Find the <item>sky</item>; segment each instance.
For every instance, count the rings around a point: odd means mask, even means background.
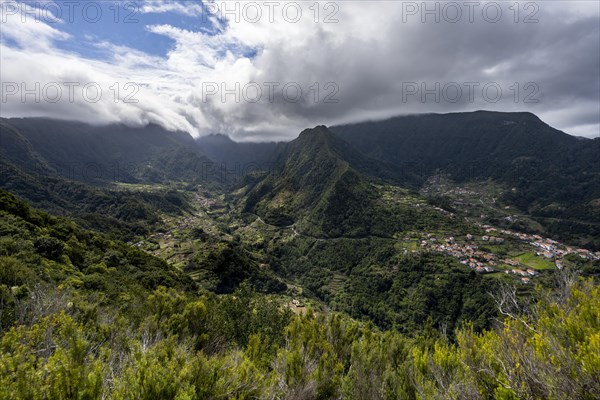
[[[292,140],[303,128],[387,118],[395,115],[483,110],[533,112],[550,125],[575,136],[600,137],[600,2],[596,1],[292,1],[186,1],[164,0],[108,1],[46,0],[28,1],[0,0],[0,117],[50,117],[98,124],[121,123],[139,127],[153,122],[171,130],[184,130],[195,136],[221,132],[241,141]]]

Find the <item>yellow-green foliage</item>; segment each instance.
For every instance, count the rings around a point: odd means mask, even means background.
[[[44,317],[29,325],[14,326],[0,339],[0,398],[9,399],[361,399],[596,399],[600,393],[600,288],[590,281],[580,281],[562,297],[540,292],[540,300],[527,314],[506,319],[497,329],[478,333],[468,324],[457,332],[455,343],[430,337],[408,339],[395,332],[380,332],[370,324],[360,323],[338,314],[308,314],[294,317],[286,327],[279,325],[275,309],[272,321],[257,322],[250,316],[262,313],[251,292],[237,291],[234,299],[198,298],[160,287],[148,296],[143,318],[136,328],[116,319],[104,322],[99,318],[85,324],[78,323],[79,315],[63,311]],[[254,326],[243,345],[231,341],[222,321],[234,314]]]
[[[555,399],[594,399],[600,397],[600,288],[589,280],[573,286],[566,298],[546,296],[534,306],[529,315],[523,315],[508,319],[497,330],[475,333],[470,325],[458,331],[456,346],[436,344],[433,351],[415,351],[414,356],[416,377],[423,398]]]
[[[46,318],[30,327],[16,327],[7,332],[0,342],[0,399],[38,399],[42,398],[61,399],[95,399],[101,397],[106,365],[93,349],[97,344],[87,339],[83,327],[63,312]]]

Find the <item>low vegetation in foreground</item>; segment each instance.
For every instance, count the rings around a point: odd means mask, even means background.
[[[1,196],[0,289],[0,399],[431,399],[596,399],[600,391],[600,288],[592,281],[557,273],[558,283],[554,289],[537,287],[527,303],[522,303],[513,286],[506,286],[492,297],[500,315],[493,328],[480,330],[464,320],[454,332],[441,331],[431,322],[408,337],[397,330],[382,330],[370,322],[358,321],[340,313],[310,310],[295,316],[279,296],[259,294],[244,282],[232,293],[220,295],[201,289],[181,271],[148,254],[97,233],[88,232],[68,220],[38,212],[4,191]]]
[[[338,314],[308,314],[296,316],[244,288],[229,296],[218,298],[185,293],[173,288],[160,287],[149,293],[135,313],[115,307],[102,309],[83,300],[55,304],[52,313],[31,304],[28,316],[5,332],[0,342],[0,397],[6,399],[46,398],[53,399],[394,399],[596,399],[600,391],[600,290],[589,281],[570,282],[559,295],[540,291],[538,300],[525,312],[511,314],[494,329],[476,333],[468,323],[456,331],[456,342],[426,330],[420,337],[408,338],[396,332],[378,330],[371,324],[360,323]],[[65,291],[45,292],[54,299],[69,299]]]

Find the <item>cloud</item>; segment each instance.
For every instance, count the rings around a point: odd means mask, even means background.
[[[16,47],[27,48],[36,51],[48,51],[52,48],[52,43],[56,41],[70,39],[70,35],[55,28],[42,21],[50,19],[56,22],[56,16],[53,14],[51,9],[45,9],[37,7],[24,3],[18,5],[14,2],[2,1],[0,4],[0,19],[2,22],[2,28],[0,31],[0,36],[3,44],[7,42],[12,41]]]
[[[141,13],[149,14],[150,13],[159,14],[172,12],[187,16],[192,16],[196,17],[204,15],[205,9],[200,1],[186,1],[164,0],[145,0],[137,7]]]
[[[147,34],[166,37],[173,43],[165,57],[152,56],[140,50],[103,41],[95,46],[105,57],[93,60],[60,50],[56,43],[63,40],[78,40],[59,30],[61,24],[23,23],[17,15],[9,16],[2,42],[2,82],[32,82],[96,81],[111,94],[97,103],[83,101],[31,104],[13,100],[3,105],[2,115],[42,115],[84,120],[98,123],[119,121],[131,124],[158,123],[170,129],[181,129],[197,135],[213,132],[227,133],[238,139],[292,138],[305,127],[387,117],[404,113],[469,111],[479,109],[534,112],[553,126],[577,135],[599,136],[600,56],[599,6],[593,2],[558,2],[518,3],[518,15],[509,3],[484,2],[471,11],[458,1],[454,10],[447,2],[403,2],[383,1],[369,4],[359,1],[329,2],[283,2],[271,7],[264,2],[212,2],[144,1],[140,9],[143,13],[165,15],[178,14],[208,22],[197,27],[179,26],[173,18],[162,24],[147,23]],[[121,100],[129,93],[122,88],[129,82],[137,82],[137,103],[115,102],[109,87],[119,83]],[[462,16],[454,22],[449,22],[459,8]]]

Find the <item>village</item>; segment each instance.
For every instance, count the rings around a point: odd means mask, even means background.
[[[487,225],[481,225],[482,230],[486,233],[479,238],[472,234],[467,234],[464,238],[459,240],[452,236],[440,239],[429,233],[420,242],[420,249],[441,253],[458,259],[460,263],[467,266],[478,273],[487,274],[502,272],[516,276],[521,282],[526,284],[530,283],[531,279],[539,275],[540,271],[521,260],[487,251],[481,248],[480,244],[491,245],[502,245],[510,238],[516,239],[533,247],[533,254],[542,260],[546,260],[545,265],[552,265],[559,270],[564,268],[563,258],[570,254],[574,254],[586,260],[596,261],[600,260],[600,252],[592,252],[588,250],[564,245],[554,240],[537,235],[518,232],[505,229],[500,229]]]

